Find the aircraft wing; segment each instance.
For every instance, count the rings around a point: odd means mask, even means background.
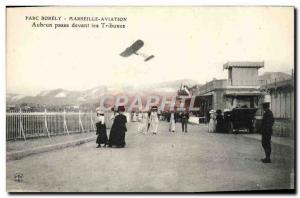
[[[137,41],[133,43],[130,47],[126,48],[125,51],[123,51],[120,55],[124,57],[127,57],[135,53],[141,48],[143,47],[144,43],[142,40],[137,40]]]

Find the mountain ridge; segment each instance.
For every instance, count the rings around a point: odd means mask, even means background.
[[[34,96],[28,96],[20,94],[10,93],[6,93],[6,104],[10,105],[26,103],[31,103],[44,105],[80,105],[86,103],[97,103],[102,96],[107,95],[111,95],[115,96],[124,94],[130,97],[137,95],[141,96],[143,99],[147,96],[151,95],[166,96],[176,95],[178,90],[181,85],[187,85],[188,87],[192,87],[196,85],[201,86],[200,82],[190,79],[182,79],[178,80],[170,81],[154,83],[149,85],[143,85],[133,86],[125,85],[120,87],[108,86],[103,85],[87,89],[80,91],[68,90],[61,88],[50,90],[45,90],[41,92]],[[264,80],[268,83],[271,83],[275,81],[281,81],[291,79],[291,75],[281,72],[266,72],[258,76],[258,80]]]
[[[137,87],[125,85],[121,87],[99,86],[87,89],[80,91],[69,90],[61,88],[50,90],[44,90],[40,92],[34,96],[28,96],[19,94],[11,93],[6,94],[6,103],[9,105],[25,103],[44,104],[49,105],[63,105],[67,104],[72,105],[79,105],[85,103],[93,103],[98,102],[101,96],[108,95],[115,95],[115,96],[123,94],[130,96],[139,95],[144,98],[148,95],[156,95],[160,96],[165,95],[175,95],[181,84],[191,85],[195,84],[199,84],[197,81],[189,79],[183,79],[181,80],[169,81],[165,82],[155,83],[150,85],[146,85],[138,86]]]

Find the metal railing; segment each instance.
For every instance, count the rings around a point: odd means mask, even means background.
[[[223,88],[227,88],[226,87],[228,83],[227,80],[222,79],[220,80],[215,80],[211,81],[200,87],[199,86],[198,93],[199,94],[203,94],[207,92],[211,91],[215,89]]]
[[[67,111],[59,112],[47,112],[47,109],[43,112],[28,112],[20,110],[19,111],[9,112],[6,113],[6,140],[25,140],[29,138],[43,137],[47,136],[50,137],[55,135],[75,133],[88,132],[95,131],[95,112],[65,112]]]

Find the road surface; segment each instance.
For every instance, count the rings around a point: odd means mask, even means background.
[[[7,191],[80,192],[191,192],[224,191],[256,190],[271,189],[289,189],[292,185],[293,156],[292,149],[285,146],[273,145],[272,164],[261,163],[260,159],[264,157],[263,150],[259,140],[243,137],[242,135],[207,133],[206,125],[188,125],[189,133],[182,133],[180,123],[176,125],[177,131],[174,133],[168,132],[168,123],[161,121],[158,135],[149,134],[145,135],[137,132],[137,123],[130,123],[126,137],[127,148],[96,148],[95,141],[80,146],[29,156],[23,159],[7,162]],[[16,182],[13,177],[17,173],[22,173],[24,177],[22,182]]]

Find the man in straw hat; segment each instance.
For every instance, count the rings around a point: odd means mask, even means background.
[[[262,147],[264,148],[265,154],[266,157],[260,161],[264,162],[262,163],[271,163],[271,158],[270,160],[271,152],[271,141],[272,131],[272,127],[274,123],[274,119],[272,111],[268,108],[270,108],[270,103],[266,102],[262,104],[263,106],[264,113],[263,115],[261,127],[262,139]]]

